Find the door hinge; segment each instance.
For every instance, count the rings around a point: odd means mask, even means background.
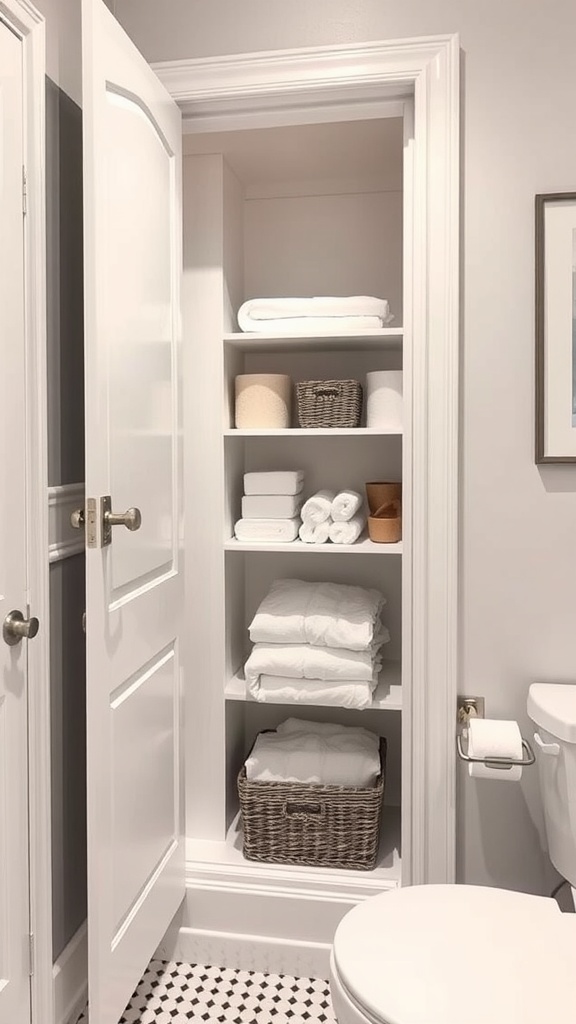
[[[22,212],[25,217],[27,213],[27,179],[26,168],[22,165]]]
[[[35,938],[33,933],[29,933],[28,940],[29,938],[29,976],[32,977],[35,972]]]

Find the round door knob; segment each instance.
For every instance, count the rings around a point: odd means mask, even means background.
[[[24,618],[22,612],[18,610],[13,610],[6,617],[3,624],[3,639],[7,645],[13,646],[21,642],[23,638],[30,639],[34,638],[37,634],[39,630],[39,621],[36,617]]]
[[[104,514],[105,523],[109,526],[123,525],[131,532],[136,531],[140,528],[142,521],[142,515],[138,508],[133,507],[128,509],[125,513],[119,514],[107,511]]]

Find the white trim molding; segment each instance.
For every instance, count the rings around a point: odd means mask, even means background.
[[[31,613],[41,621],[38,636],[28,647],[29,815],[30,927],[34,937],[35,967],[31,982],[32,1020],[48,1024],[53,1022],[52,981],[52,935],[50,705],[49,608],[47,470],[46,270],[45,211],[45,20],[29,0],[0,0],[0,15],[21,38],[24,50],[24,93],[25,115],[24,153],[27,183],[27,205],[24,226],[25,263],[26,433],[28,602]]]
[[[88,990],[87,961],[88,963],[87,925],[85,921],[74,935],[54,964],[53,969],[54,1017],[54,1024],[74,1024],[87,1002]]]
[[[406,124],[413,117],[405,149],[404,370],[411,383],[410,421],[406,426],[405,447],[410,444],[410,479],[406,481],[405,525],[411,536],[411,550],[403,559],[404,692],[403,733],[403,884],[453,881],[455,877],[455,718],[458,658],[458,424],[459,402],[459,40],[450,36],[241,55],[157,64],[154,69],[183,111],[183,132],[227,131],[292,124],[383,116],[390,104],[404,103]]]
[[[76,509],[84,506],[85,487],[84,483],[52,486],[48,488],[49,524],[49,559],[51,563],[85,552],[85,537],[83,529],[73,529],[70,520],[71,513]]]

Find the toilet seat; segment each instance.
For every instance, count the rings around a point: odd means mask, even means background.
[[[573,1024],[576,1001],[576,915],[562,914],[552,899],[485,887],[441,885],[406,888],[367,899],[346,915],[335,933],[331,980],[341,1007],[339,1024],[489,1024]]]

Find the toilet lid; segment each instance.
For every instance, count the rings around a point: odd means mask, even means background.
[[[381,894],[358,905],[341,921],[334,938],[334,961],[340,981],[356,1005],[365,1011],[367,1018],[389,1024],[542,1024],[543,1020],[561,1024],[574,1024],[576,1009],[576,915],[560,913],[557,903],[550,899],[486,887],[437,885],[413,887]]]

